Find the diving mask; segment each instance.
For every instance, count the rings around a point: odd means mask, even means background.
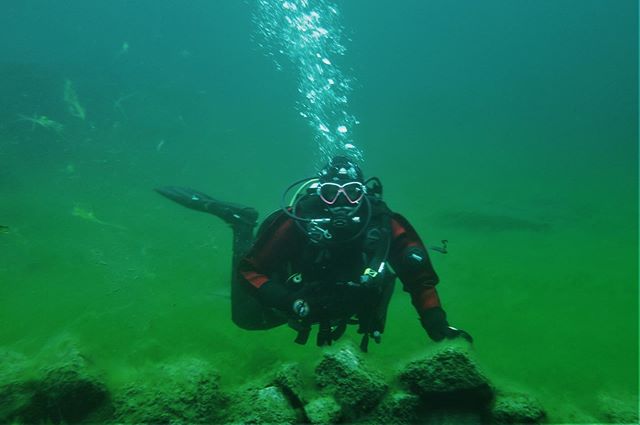
[[[361,182],[353,181],[341,185],[341,184],[330,182],[320,183],[318,186],[317,192],[320,197],[327,205],[334,205],[338,199],[341,192],[350,204],[357,204],[363,197],[366,193],[366,187]]]

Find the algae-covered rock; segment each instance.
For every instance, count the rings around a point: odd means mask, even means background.
[[[491,411],[491,416],[494,422],[500,424],[536,424],[541,422],[545,419],[546,414],[539,402],[531,396],[524,394],[505,394],[499,393],[495,399]]]
[[[419,418],[419,413],[421,409],[421,401],[419,397],[413,394],[402,392],[394,392],[387,395],[372,413],[367,418],[366,423],[375,424],[404,425],[417,423]]]
[[[92,374],[85,358],[73,346],[59,352],[50,364],[42,368],[35,367],[17,354],[2,354],[2,372],[0,372],[0,422],[49,423],[76,423],[84,421],[101,421],[109,419],[112,413],[109,393],[104,383],[96,376]],[[33,370],[27,370],[30,366]]]
[[[277,370],[273,379],[272,380],[272,384],[280,388],[283,393],[294,407],[302,407],[304,404],[304,397],[302,393],[302,373],[298,364],[288,363],[283,365]]]
[[[291,404],[279,387],[273,385],[269,385],[265,387],[249,387],[239,391],[234,396],[234,402],[229,416],[227,422],[235,424],[295,424],[301,422],[301,417]]]
[[[597,399],[596,405],[597,405],[598,414],[606,423],[619,424],[636,424],[640,423],[639,418],[637,395],[636,397],[626,396],[626,397],[607,394],[600,394]]]
[[[353,348],[347,347],[335,352],[325,354],[315,371],[317,384],[330,393],[341,406],[346,417],[350,419],[357,418],[375,407],[387,391],[388,386],[379,374],[366,368],[361,358]]]
[[[6,382],[0,383],[0,423],[10,423],[14,421],[18,421],[24,418],[34,416],[30,412],[32,409],[33,398],[36,391],[36,386],[34,382],[26,381],[17,381],[13,382]]]
[[[161,365],[143,381],[129,384],[117,398],[116,403],[116,421],[123,423],[151,424],[214,423],[222,421],[225,415],[229,397],[219,387],[220,375],[208,362],[194,358],[186,358],[172,364]]]
[[[305,403],[302,391],[303,384],[302,379],[302,372],[298,364],[286,363],[281,365],[272,372],[256,377],[234,392],[227,422],[234,424],[294,424],[307,421],[303,408]]]
[[[449,406],[445,408],[441,408],[430,411],[417,422],[418,424],[433,425],[478,425],[487,423],[485,420],[481,411],[465,409],[458,409],[452,406]]]
[[[467,353],[459,349],[449,347],[428,358],[409,363],[400,374],[400,380],[408,387],[410,391],[418,395],[427,403],[437,405],[452,405],[462,408],[473,408],[487,405],[493,399],[493,390],[487,378],[479,372],[478,368],[470,358]]]
[[[34,397],[34,404],[45,413],[48,420],[55,423],[74,423],[82,421],[88,418],[99,410],[104,412],[103,416],[111,416],[110,395],[105,384],[87,372],[86,367],[77,363],[70,363],[52,368],[46,372],[44,379],[40,383]]]
[[[21,416],[22,412],[29,407],[32,398],[35,391],[35,386],[26,378],[27,368],[28,370],[26,357],[16,352],[5,350],[0,350],[0,423],[5,423],[10,422],[14,418]]]
[[[339,423],[342,417],[341,410],[341,406],[337,403],[333,397],[321,397],[311,401],[304,407],[305,413],[310,423],[316,425],[325,425]]]

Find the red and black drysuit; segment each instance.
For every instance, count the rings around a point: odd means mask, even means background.
[[[355,280],[362,274],[362,241],[320,249],[317,245],[311,244],[307,236],[292,219],[283,214],[260,234],[250,250],[239,262],[232,297],[232,318],[237,325],[246,329],[267,329],[288,322],[284,317],[293,315],[291,305],[296,298],[309,296],[303,291],[298,291],[296,284],[291,284],[291,276],[302,270],[303,279],[315,282],[322,280],[320,286],[335,286],[335,282]],[[423,326],[431,338],[437,341],[445,337],[448,325],[435,287],[439,280],[428,256],[426,248],[415,230],[405,218],[398,214],[389,212],[390,227],[390,238],[387,260],[409,294]],[[353,304],[367,298],[356,293],[329,291],[336,299],[337,304],[351,296],[349,303]],[[310,300],[310,320],[321,320],[313,314],[319,307]],[[333,257],[314,267],[308,266],[323,255]],[[326,314],[350,314],[354,312],[338,308],[338,312],[330,312]],[[274,311],[282,313],[273,315]]]

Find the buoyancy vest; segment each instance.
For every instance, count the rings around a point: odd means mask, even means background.
[[[373,337],[379,343],[385,326],[387,310],[395,283],[395,276],[387,265],[392,236],[391,227],[392,212],[380,198],[370,198],[367,208],[371,208],[370,217],[360,237],[344,243],[331,241],[321,242],[314,238],[308,237],[300,252],[285,265],[286,269],[281,272],[287,276],[285,286],[293,292],[303,293],[316,313],[313,322],[302,320],[293,320],[288,324],[299,332],[295,342],[304,344],[308,339],[312,324],[318,323],[319,329],[317,341],[318,345],[329,345],[343,334],[348,324],[358,324],[358,333],[362,333],[361,350],[367,351],[369,338]],[[283,212],[278,210],[265,220],[258,231],[258,239],[269,229],[277,226],[289,217]],[[300,225],[300,230],[304,233],[304,228]]]

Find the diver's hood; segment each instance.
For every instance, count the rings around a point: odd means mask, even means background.
[[[363,174],[359,166],[354,162],[344,156],[336,156],[322,169],[321,169],[318,175],[319,181],[322,183],[330,182],[342,184],[352,181],[357,181],[361,183],[364,181]]]

